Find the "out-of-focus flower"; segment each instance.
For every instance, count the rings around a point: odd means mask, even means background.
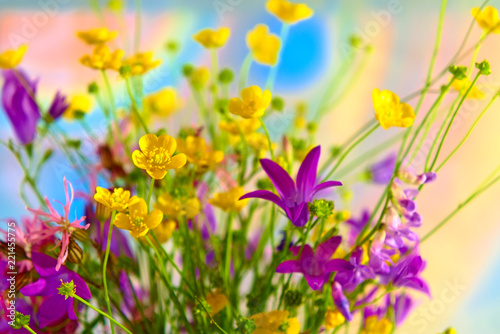
[[[37,315],[39,322],[39,326],[42,328],[49,325],[57,323],[68,318],[72,320],[78,320],[74,310],[74,297],[64,298],[66,297],[58,293],[58,288],[62,282],[68,282],[73,281],[76,295],[84,299],[90,299],[91,295],[90,291],[86,283],[79,275],[63,266],[58,270],[54,269],[58,261],[45,254],[34,252],[32,256],[33,265],[40,276],[38,280],[20,289],[21,293],[26,296],[44,296],[45,298],[39,307]]]
[[[385,241],[386,237],[386,233],[383,229],[375,233],[375,235],[370,247],[369,266],[376,272],[388,273],[390,269],[387,262],[392,262],[390,257],[396,254],[396,250],[392,249],[388,249],[384,248]]]
[[[254,151],[256,156],[259,158],[264,158],[269,150],[269,145],[267,137],[264,134],[260,133],[254,133],[249,135],[245,138],[249,147]],[[274,150],[276,147],[276,143],[272,143],[270,147]]]
[[[96,45],[91,55],[85,55],[80,58],[80,63],[85,66],[95,69],[100,70],[106,70],[110,69],[113,70],[118,71],[122,65],[122,61],[124,54],[124,50],[116,50],[111,53],[110,49],[105,44]]]
[[[66,199],[66,203],[63,207],[64,211],[64,216],[61,216],[53,207],[47,197],[45,197],[45,201],[50,213],[47,213],[39,209],[25,208],[29,211],[33,213],[40,218],[48,218],[48,222],[53,222],[57,224],[57,226],[51,226],[47,232],[36,237],[29,237],[34,242],[44,239],[53,235],[58,232],[62,233],[61,246],[61,251],[58,257],[56,271],[58,271],[67,259],[68,255],[69,240],[75,229],[88,229],[90,224],[83,226],[79,224],[84,221],[86,217],[84,216],[71,222],[70,223],[69,215],[74,196],[72,184],[64,178],[64,184]],[[71,192],[69,195],[68,185]]]
[[[326,314],[325,315],[325,329],[329,330],[339,326],[345,322],[345,318],[340,311],[336,310],[327,310]]]
[[[411,241],[415,241],[418,240],[418,236],[412,231],[410,229],[408,224],[403,224],[399,215],[395,209],[389,206],[386,213],[386,236],[385,243],[389,246],[396,249],[400,248],[404,246],[404,240],[402,239],[407,239]]]
[[[0,68],[5,69],[12,69],[18,66],[22,60],[26,51],[27,51],[27,45],[22,45],[16,49],[11,49],[7,50],[2,53],[0,53]]]
[[[361,283],[366,280],[375,278],[375,274],[372,268],[368,266],[362,265],[363,255],[363,249],[359,246],[351,255],[349,262],[339,269],[334,279],[341,284],[343,288],[349,291],[353,290]]]
[[[276,35],[270,33],[267,25],[261,24],[257,24],[254,29],[247,34],[246,39],[246,43],[252,54],[254,59],[259,63],[266,65],[273,66],[276,64],[281,46],[281,42],[280,38]]]
[[[244,119],[227,121],[223,120],[219,122],[219,128],[224,131],[226,131],[231,135],[240,137],[240,128],[243,135],[249,135],[253,133],[260,127],[260,123],[258,119],[252,118]]]
[[[331,287],[332,291],[332,296],[334,303],[334,304],[337,309],[344,317],[347,321],[352,321],[352,314],[350,310],[350,305],[349,301],[345,296],[343,292],[342,287],[337,281],[334,281]]]
[[[78,37],[86,43],[92,45],[100,44],[108,42],[113,39],[117,36],[117,31],[111,31],[104,27],[105,28],[97,28],[85,31],[80,31],[76,33]]]
[[[64,95],[59,91],[57,91],[51,104],[48,111],[49,115],[51,116],[53,120],[55,120],[61,116],[69,106],[68,102],[66,100],[66,96]]]
[[[144,110],[146,114],[154,114],[165,117],[170,115],[176,110],[178,103],[177,98],[177,94],[174,88],[168,87],[149,95],[144,98],[143,104]]]
[[[388,334],[392,333],[393,325],[389,319],[385,318],[380,319],[379,320],[377,316],[371,316],[367,318],[365,322],[365,326],[361,329],[361,334]]]
[[[282,21],[289,24],[293,24],[298,22],[309,18],[313,15],[314,11],[304,3],[292,3],[286,0],[269,0],[266,4],[266,9],[272,14]]]
[[[213,194],[213,198],[209,199],[209,203],[220,208],[226,212],[233,211],[239,212],[249,201],[241,198],[245,192],[243,188],[238,186],[230,189],[226,192],[221,192]]]
[[[206,86],[209,81],[210,77],[210,70],[206,67],[202,66],[195,69],[194,68],[192,72],[189,76],[189,81],[193,88],[198,90]]]
[[[168,193],[164,193],[159,196],[158,201],[154,204],[154,208],[160,210],[164,215],[170,219],[178,220],[184,217],[189,220],[194,218],[199,212],[201,208],[200,201],[195,197],[190,198],[186,200],[175,199]]]
[[[3,72],[4,80],[4,84],[2,88],[2,106],[13,127],[15,133],[20,142],[24,145],[31,143],[35,138],[37,131],[37,124],[40,118],[40,111],[36,102],[35,97],[37,86],[37,80],[31,81],[21,70],[8,70]]]
[[[130,196],[130,191],[126,190],[122,188],[114,188],[112,194],[107,188],[97,187],[94,195],[94,199],[98,202],[106,206],[112,211],[116,210],[120,212],[125,213],[130,205],[138,201],[140,199],[136,196]]]
[[[265,312],[252,315],[249,319],[253,320],[256,327],[256,329],[251,333],[256,334],[276,334],[280,333],[289,334],[298,334],[300,331],[300,324],[297,318],[289,318],[289,311],[280,311],[276,310],[276,311]],[[287,328],[283,331],[283,327]]]
[[[464,78],[459,80],[457,79],[453,80],[451,87],[462,95],[464,95],[467,91],[468,90],[472,83],[467,77]],[[476,99],[484,99],[486,95],[482,90],[475,85],[472,87],[467,95],[467,98]]]
[[[367,209],[363,210],[360,217],[356,219],[357,218],[351,218],[346,221],[346,224],[350,225],[349,242],[350,244],[354,244],[355,241],[359,234],[368,222],[370,217],[370,213]]]
[[[147,205],[144,199],[140,198],[138,201],[130,205],[128,214],[122,213],[117,214],[114,221],[114,225],[118,228],[128,230],[131,235],[136,238],[144,236],[148,233],[149,229],[154,229],[163,221],[163,215],[161,211],[157,209],[153,209],[149,214],[147,210]]]
[[[373,89],[372,96],[373,104],[375,112],[375,117],[383,128],[387,129],[393,126],[400,127],[410,127],[413,123],[415,116],[413,109],[408,103],[401,103],[399,97],[394,93],[388,90],[381,91],[378,89]]]
[[[316,185],[317,169],[322,147],[318,146],[311,150],[302,163],[297,174],[296,183],[284,169],[276,163],[268,159],[260,159],[262,167],[272,182],[277,191],[279,196],[267,190],[256,190],[241,197],[242,199],[253,198],[258,198],[270,201],[274,203],[284,210],[287,215],[294,225],[300,227],[304,226],[307,222],[309,218],[308,202],[312,200],[319,191],[332,187],[342,185],[342,183],[337,181],[327,181]]]
[[[429,172],[421,174],[416,174],[411,168],[407,167],[403,167],[398,170],[397,175],[400,180],[409,185],[418,186],[435,181],[437,176],[435,172]]]
[[[487,6],[481,10],[481,9],[477,7],[472,8],[471,13],[480,27],[487,31],[487,32],[500,33],[500,24],[499,15],[497,9],[491,6]]]
[[[344,259],[331,259],[342,239],[340,236],[335,236],[320,244],[315,251],[307,244],[303,247],[299,260],[288,260],[283,262],[276,268],[276,272],[284,274],[289,273],[302,273],[308,284],[313,290],[321,289],[325,282],[327,282],[332,272],[341,270],[350,265]],[[301,246],[295,246],[289,250],[296,255],[298,255],[300,251]]]
[[[144,52],[142,53],[138,53],[129,58],[128,58],[123,61],[123,65],[129,67],[130,71],[125,74],[124,77],[139,75],[142,75],[146,73],[150,70],[158,66],[163,62],[160,60],[153,60],[153,56],[154,56],[153,52]]]
[[[216,30],[210,29],[204,29],[193,35],[193,39],[204,47],[207,48],[219,48],[224,46],[229,37],[231,33],[230,29],[226,27],[222,27]]]
[[[163,179],[166,174],[168,169],[178,169],[185,165],[187,160],[185,154],[181,154],[173,155],[177,146],[176,140],[172,137],[167,135],[162,135],[158,137],[153,134],[146,134],[139,139],[139,146],[142,151],[135,150],[132,155],[132,159],[136,167],[143,169],[145,169],[150,176],[155,179]]]
[[[193,164],[196,166],[197,170],[203,172],[207,170],[212,168],[219,163],[224,159],[224,152],[217,150],[212,150],[205,142],[204,138],[197,136],[187,136],[185,140],[181,138],[177,138],[177,150],[181,153],[185,154],[188,162]]]
[[[159,243],[162,244],[169,240],[171,237],[177,226],[176,222],[172,220],[163,220],[157,227],[153,229],[153,231]]]
[[[211,309],[211,311],[210,315],[213,316],[217,314],[225,308],[229,302],[227,298],[223,293],[217,292],[210,292],[205,298],[206,302],[210,305]]]
[[[395,287],[403,287],[413,289],[424,293],[429,296],[431,295],[429,287],[425,281],[418,275],[425,269],[426,263],[422,260],[421,255],[411,254],[399,261],[396,265],[391,267],[390,273],[387,275],[381,275],[381,280],[382,284],[388,284],[389,282]]]
[[[228,107],[231,113],[245,118],[257,118],[263,116],[265,111],[270,104],[272,96],[270,91],[266,90],[262,92],[261,88],[257,86],[251,86],[246,88],[241,91],[241,99],[237,97],[230,99]]]
[[[70,103],[63,115],[64,118],[70,120],[78,119],[82,118],[82,116],[86,114],[92,110],[92,103],[88,96],[84,95],[74,95],[71,99]]]
[[[385,184],[389,183],[392,179],[393,174],[396,162],[397,156],[395,153],[390,153],[387,157],[371,166],[368,171],[369,179],[373,182],[377,184]]]

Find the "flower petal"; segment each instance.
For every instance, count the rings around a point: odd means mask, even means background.
[[[338,186],[342,186],[342,183],[338,181],[326,181],[315,186],[313,190],[309,199],[310,201],[318,192],[327,188]]]
[[[116,226],[118,228],[126,230],[130,229],[132,227],[129,215],[121,213],[119,213],[115,215],[114,226]]]
[[[339,236],[335,236],[331,238],[320,244],[316,250],[316,257],[317,255],[319,261],[326,261],[330,259],[333,255],[340,244],[343,238]]]
[[[160,146],[159,145],[158,137],[156,135],[152,134],[146,134],[139,139],[139,146],[142,152],[147,156],[149,152],[156,147]]]
[[[308,284],[311,288],[313,290],[317,290],[321,289],[325,281],[325,277],[323,275],[317,276],[313,276],[305,274],[304,273],[304,278],[305,278]]]
[[[301,165],[297,174],[296,182],[297,188],[303,199],[303,200],[309,201],[309,196],[313,189],[315,185],[317,174],[317,169],[321,151],[321,146],[315,146],[307,155],[303,161]]]
[[[296,193],[296,188],[294,182],[286,171],[279,165],[271,160],[267,159],[261,159],[260,162],[262,167],[274,185],[279,195],[283,199],[290,199],[294,197]]]
[[[39,326],[41,328],[45,327],[62,319],[67,315],[67,301],[63,295],[54,294],[43,301],[39,308],[37,315],[38,316]]]
[[[287,273],[301,273],[303,272],[302,267],[299,261],[295,260],[289,260],[283,262],[277,266],[276,271],[278,273],[286,274]]]
[[[277,205],[282,208],[283,206],[281,199],[275,194],[270,191],[266,190],[257,190],[246,194],[241,197],[240,196],[240,200],[244,199],[253,198],[258,198],[273,202]]]
[[[132,154],[132,159],[135,166],[141,169],[146,169],[146,163],[147,159],[145,155],[141,152],[139,150],[135,150]]]
[[[148,215],[146,219],[145,223],[148,228],[153,229],[155,228],[162,222],[163,218],[163,214],[160,210],[156,209],[153,209]]]
[[[329,261],[324,265],[324,267],[326,272],[341,272],[353,270],[354,268],[348,261],[341,259],[333,259]]]
[[[177,147],[177,143],[175,139],[172,137],[168,135],[160,135],[158,138],[158,145],[161,147],[165,148],[170,156],[172,156],[174,153]]]
[[[187,160],[187,158],[185,154],[181,153],[171,157],[170,163],[164,166],[168,169],[177,169],[182,167],[186,164]]]

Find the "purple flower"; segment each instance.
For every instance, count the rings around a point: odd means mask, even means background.
[[[45,254],[34,252],[32,256],[33,265],[40,276],[38,280],[20,289],[21,293],[26,296],[41,296],[46,297],[40,306],[37,314],[39,322],[39,326],[42,328],[49,325],[57,323],[68,318],[72,320],[77,320],[73,305],[75,300],[72,296],[65,299],[65,296],[59,294],[58,288],[61,286],[61,279],[64,283],[73,281],[76,288],[76,295],[84,299],[91,299],[91,294],[89,288],[83,279],[77,274],[69,270],[63,265],[58,272],[56,269],[57,260]]]
[[[412,168],[406,167],[407,168],[402,168],[398,171],[397,175],[400,180],[409,185],[419,186],[426,183],[430,183],[436,180],[437,176],[435,172],[429,172],[421,174],[416,174]]]
[[[427,284],[419,275],[425,268],[426,264],[422,259],[420,255],[410,254],[394,266],[392,266],[388,275],[381,275],[381,283],[386,284],[391,283],[395,287],[404,287],[413,289],[425,293],[430,297],[430,290]]]
[[[20,142],[24,145],[31,143],[36,136],[37,124],[40,118],[40,111],[34,99],[36,94],[37,80],[31,81],[21,70],[7,70],[2,73],[5,79],[2,91],[2,106],[13,127],[14,131]]]
[[[338,247],[341,241],[341,237],[336,235],[318,246],[315,253],[309,245],[305,245],[302,250],[299,260],[290,260],[282,262],[276,269],[276,272],[284,274],[289,273],[302,273],[308,284],[313,290],[317,290],[321,288],[325,282],[329,279],[330,273],[345,268],[347,261],[340,259],[330,259]],[[297,256],[300,251],[301,246],[295,246],[290,249]]]
[[[270,201],[274,203],[284,210],[291,221],[295,226],[302,227],[308,222],[309,214],[307,203],[312,200],[315,194],[321,190],[331,187],[343,185],[337,181],[327,181],[316,185],[317,170],[321,149],[319,145],[310,151],[300,166],[295,182],[283,168],[271,160],[267,159],[260,159],[261,165],[274,185],[279,196],[267,190],[258,190],[244,195],[239,199],[254,198],[259,198]]]
[[[344,265],[341,267],[335,277],[335,280],[341,284],[343,288],[350,291],[356,288],[359,284],[367,279],[371,279],[375,278],[375,274],[372,268],[368,266],[361,264],[363,257],[363,249],[359,246],[351,255],[349,262],[345,261]]]
[[[345,222],[351,227],[349,233],[349,243],[353,245],[356,240],[356,239],[361,231],[365,226],[368,222],[370,218],[370,213],[366,208],[358,219],[351,218]]]
[[[370,176],[372,181],[377,184],[385,184],[389,183],[392,179],[393,174],[397,158],[397,155],[393,152],[385,158],[379,162],[372,165],[369,169]]]
[[[350,305],[349,301],[345,296],[343,292],[342,287],[338,282],[333,282],[332,287],[331,285],[332,291],[332,296],[335,306],[344,317],[347,321],[352,321],[352,315],[350,311]]]
[[[384,298],[384,303],[380,305],[376,306],[369,306],[364,308],[363,315],[363,319],[365,320],[369,317],[375,315],[380,319],[388,316],[387,314],[388,310],[392,307],[394,315],[396,326],[400,326],[402,324],[409,314],[414,305],[414,303],[411,297],[405,294],[396,295],[394,304],[392,304],[391,297],[392,296],[388,295]]]
[[[386,215],[386,236],[385,243],[390,247],[398,249],[404,246],[404,239],[412,241],[418,241],[418,236],[409,228],[415,226],[412,224],[404,224],[402,223],[399,215],[395,209],[391,207],[388,207]]]
[[[15,305],[11,305],[10,303],[6,303],[6,309],[2,308],[6,313],[4,316],[8,318],[0,317],[0,333],[31,334],[28,330],[24,328],[20,328],[19,330],[15,330],[8,324],[11,320],[10,314],[12,309],[13,312],[17,311],[24,315],[30,315],[29,327],[38,333],[43,333],[36,324],[33,315],[33,310],[32,306],[28,304],[26,300],[20,298],[16,298]],[[0,296],[0,300],[3,304],[4,302]]]
[[[391,256],[397,253],[397,251],[393,249],[388,249],[384,248],[384,246],[386,235],[385,231],[379,230],[375,235],[370,247],[369,266],[377,273],[387,273],[391,270],[386,262],[391,262],[392,264]]]
[[[48,111],[49,115],[55,120],[60,117],[69,106],[69,104],[66,100],[66,96],[64,95],[59,91],[57,91],[51,104]]]

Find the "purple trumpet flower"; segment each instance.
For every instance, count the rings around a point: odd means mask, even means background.
[[[386,232],[383,230],[379,230],[375,235],[370,247],[369,266],[377,273],[387,273],[391,270],[389,266],[386,262],[392,263],[391,256],[397,253],[397,251],[393,249],[388,249],[384,248],[384,245],[386,237]]]
[[[397,155],[393,152],[381,161],[374,164],[369,168],[369,172],[370,178],[375,184],[385,184],[389,183],[392,179],[393,174],[397,158]]]
[[[393,305],[391,300],[391,296],[387,295],[384,299],[384,303],[380,305],[376,306],[369,306],[364,308],[363,313],[363,319],[365,320],[369,317],[375,315],[380,319],[387,316],[387,313],[392,304],[393,308],[393,309],[396,326],[400,326],[405,320],[409,314],[414,305],[414,303],[411,297],[405,294],[397,294]],[[368,302],[372,300],[368,300]]]
[[[396,249],[402,248],[404,245],[404,239],[412,241],[418,241],[418,236],[409,228],[415,226],[414,223],[403,224],[399,215],[395,209],[391,207],[388,207],[386,215],[386,236],[385,243],[389,246]]]
[[[381,275],[381,280],[382,284],[388,284],[389,282],[395,287],[404,287],[413,289],[425,293],[430,297],[431,295],[429,287],[423,279],[419,277],[420,273],[425,269],[426,263],[422,259],[420,255],[410,254],[393,267],[392,265],[390,272],[386,275]]]
[[[59,91],[57,91],[52,102],[50,107],[49,108],[48,112],[54,121],[55,120],[60,117],[69,106],[69,104],[66,100],[66,96],[64,95]]]
[[[5,79],[2,91],[2,106],[13,127],[16,136],[23,145],[27,145],[33,141],[37,132],[37,124],[41,116],[37,103],[34,99],[37,87],[37,80],[31,81],[21,70],[7,70],[2,73]]]
[[[341,284],[343,288],[349,291],[353,290],[361,283],[367,279],[372,279],[376,277],[374,271],[370,266],[362,265],[363,253],[363,249],[359,247],[355,250],[354,250],[348,262],[344,261],[343,266],[337,270],[340,271],[335,275],[335,280]]]
[[[350,309],[350,305],[349,301],[345,296],[343,292],[342,287],[339,283],[335,281],[331,286],[332,290],[332,296],[334,303],[334,304],[339,311],[344,317],[347,321],[352,321],[353,318]]]
[[[313,250],[307,243],[303,248],[299,260],[290,260],[282,262],[276,269],[276,272],[284,274],[289,273],[302,273],[308,284],[313,290],[321,289],[324,283],[328,281],[331,272],[338,271],[347,265],[347,261],[340,259],[331,259],[342,239],[340,236],[336,236],[329,239],[318,246],[315,252]],[[295,256],[299,255],[301,247],[299,246],[296,246],[289,249]]]
[[[34,252],[32,256],[33,265],[40,276],[38,280],[20,289],[21,293],[26,296],[41,296],[46,297],[39,308],[37,315],[39,322],[39,326],[42,328],[49,325],[57,323],[68,318],[72,320],[78,320],[74,310],[74,297],[67,298],[59,293],[58,289],[61,285],[61,279],[64,283],[73,281],[76,288],[76,295],[84,299],[91,299],[91,294],[89,288],[83,279],[76,273],[67,269],[64,265],[57,272],[56,268],[57,260],[45,254]]]
[[[328,181],[318,184],[316,183],[318,162],[320,157],[321,147],[317,146],[311,150],[305,158],[300,167],[295,182],[283,168],[271,160],[267,159],[260,159],[261,165],[276,189],[279,196],[270,191],[264,190],[257,190],[244,195],[239,199],[254,198],[259,198],[270,201],[274,203],[283,209],[293,224],[298,227],[306,225],[309,219],[308,202],[312,200],[316,193],[324,189],[336,186],[341,186],[343,183],[336,181]]]

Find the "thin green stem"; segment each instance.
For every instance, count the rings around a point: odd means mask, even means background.
[[[23,325],[23,329],[24,328],[29,331],[29,332],[33,334],[38,334],[27,325]]]
[[[138,119],[146,134],[150,133],[148,128],[145,122],[139,112],[137,104],[134,96],[132,90],[129,77],[126,80],[126,89],[132,104],[132,110],[135,114],[135,115]]]
[[[79,301],[108,319],[126,332],[126,333],[133,334],[132,332],[131,332],[125,327],[118,322],[111,316],[100,310],[95,307],[88,302],[77,295],[75,295],[72,297]]]
[[[110,249],[112,232],[116,211],[113,211],[110,222],[107,241],[105,254],[103,262],[102,275],[104,290],[104,294],[108,312],[111,316],[112,312],[109,296],[107,282],[107,265]],[[114,326],[112,322],[110,322],[111,332],[114,334],[115,330]]]
[[[275,65],[270,69],[267,81],[266,82],[265,88],[273,92],[274,85],[276,80],[278,68],[280,63],[282,50],[284,49],[290,26],[289,24],[283,22],[281,31],[280,36],[281,42],[281,46],[280,50],[278,54],[278,59]]]
[[[238,87],[239,91],[243,90],[247,85],[248,78],[251,66],[253,62],[253,57],[251,52],[249,52],[243,62],[240,70],[239,75]]]
[[[150,203],[151,198],[154,188],[155,180],[156,179],[152,178],[151,181],[147,197],[147,205],[148,211],[149,213]]]
[[[272,146],[272,142],[268,131],[266,126],[262,119],[262,118],[258,117],[260,118],[258,118],[264,131],[268,141],[268,144],[271,157],[271,160],[274,160],[274,154]]]

